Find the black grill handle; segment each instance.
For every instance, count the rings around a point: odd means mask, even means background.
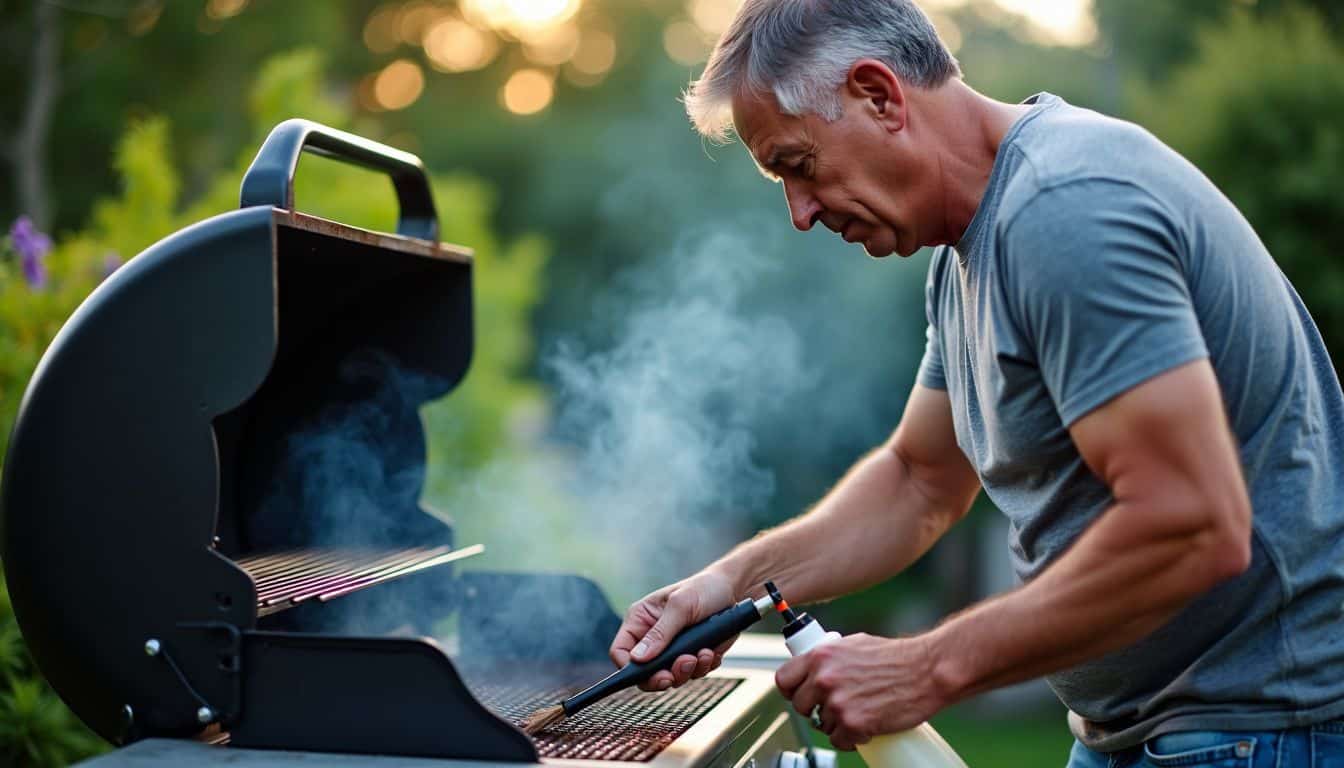
[[[301,151],[307,151],[374,170],[384,171],[391,177],[399,202],[398,234],[438,242],[438,222],[427,175],[420,159],[412,154],[307,120],[290,118],[273,128],[243,178],[241,190],[241,208],[264,205],[294,210],[293,179]]]

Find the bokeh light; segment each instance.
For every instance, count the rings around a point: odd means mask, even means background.
[[[1081,46],[1094,42],[1098,36],[1092,0],[994,0],[988,10],[998,9],[1015,15],[1027,21],[1030,26],[1030,36],[1039,42],[1056,45]],[[921,4],[938,25],[940,11],[944,12],[969,5],[969,0],[921,0]],[[955,34],[947,33],[944,38],[951,48],[951,37],[960,40],[960,29]],[[944,33],[944,26],[939,25],[940,35]],[[981,5],[978,10],[985,11]]]
[[[371,112],[376,112],[383,111],[374,94],[374,84],[378,73],[374,73],[365,76],[361,78],[356,88],[356,99],[361,109]]]
[[[582,0],[462,0],[462,10],[467,19],[476,23],[520,37],[566,21],[573,17],[579,9]]]
[[[127,15],[127,30],[134,36],[141,36],[146,34],[156,26],[163,12],[163,3],[159,0],[144,0],[133,7]]]
[[[220,20],[232,17],[238,14],[247,6],[249,0],[209,0],[206,6],[205,11],[206,15],[212,19]]]
[[[387,53],[395,49],[399,43],[399,9],[391,5],[385,5],[376,9],[369,17],[364,25],[363,37],[366,46],[372,53]]]
[[[501,101],[505,108],[516,114],[523,115],[535,114],[546,108],[550,103],[554,95],[553,77],[545,71],[532,68],[519,69],[512,75],[501,90]]]
[[[445,11],[438,6],[425,0],[413,0],[401,8],[397,21],[397,33],[401,42],[411,45],[419,45],[430,27],[445,15]]]
[[[423,44],[427,56],[434,67],[441,71],[453,73],[472,71],[486,66],[497,56],[500,47],[498,39],[494,34],[481,30],[461,19],[449,17],[435,22],[424,35]]]
[[[408,59],[399,59],[389,64],[377,74],[373,83],[373,97],[380,108],[388,110],[397,110],[409,106],[418,99],[424,89],[424,76],[419,66]]]
[[[687,11],[697,26],[707,34],[716,38],[727,30],[738,8],[741,4],[741,0],[687,0]]]
[[[997,5],[1011,12],[1021,15],[1031,22],[1042,41],[1063,45],[1079,46],[1088,44],[1096,39],[1097,31],[1091,0],[995,0]]]
[[[580,32],[578,26],[571,21],[538,29],[530,32],[523,37],[522,46],[525,57],[534,64],[546,66],[557,66],[568,61],[577,54],[580,44]]]
[[[705,62],[712,48],[712,44],[704,31],[697,25],[685,20],[678,20],[670,23],[664,28],[663,41],[665,51],[672,60],[687,66],[691,66]]]
[[[611,34],[599,29],[588,29],[581,32],[579,47],[571,62],[573,68],[579,73],[596,76],[605,75],[614,65],[617,52],[616,40]]]

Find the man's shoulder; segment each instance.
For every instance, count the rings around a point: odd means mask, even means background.
[[[1014,138],[1007,150],[1020,154],[1020,170],[1005,185],[997,219],[1001,230],[1008,225],[1041,194],[1066,186],[1081,188],[1091,183],[1102,185],[1126,185],[1142,189],[1183,162],[1178,155],[1141,126],[1087,109],[1060,102],[1045,110]]]

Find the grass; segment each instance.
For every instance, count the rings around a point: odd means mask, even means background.
[[[958,753],[970,768],[1062,768],[1066,765],[1073,739],[1067,728],[1062,711],[1048,710],[1019,717],[987,717],[965,708],[954,708],[932,719],[933,726]],[[865,764],[857,752],[840,752],[839,768],[865,768]],[[897,768],[884,766],[868,768]]]

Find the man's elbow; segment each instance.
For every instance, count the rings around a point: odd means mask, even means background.
[[[1251,539],[1252,535],[1249,517],[1244,524],[1239,522],[1234,524],[1225,525],[1226,530],[1221,533],[1217,554],[1215,558],[1216,572],[1219,582],[1239,576],[1250,567],[1252,559]]]
[[[1252,530],[1250,505],[1244,494],[1231,494],[1220,497],[1205,497],[1200,516],[1206,523],[1198,538],[1198,557],[1207,579],[1204,590],[1243,574],[1250,567],[1252,559]]]

